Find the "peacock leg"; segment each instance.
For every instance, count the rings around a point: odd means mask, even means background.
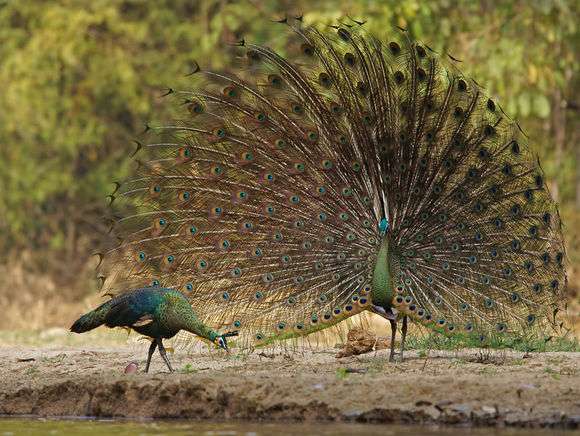
[[[403,355],[405,342],[407,331],[408,323],[408,319],[407,315],[404,315],[402,323],[402,327],[401,331],[402,335],[400,350],[400,361],[403,361]]]
[[[152,356],[157,346],[157,343],[155,339],[154,339],[151,344],[149,348],[147,361],[145,369],[146,374],[149,370],[150,364]]]
[[[169,369],[170,372],[173,372],[173,369],[168,358],[166,354],[166,351],[162,343],[162,339],[157,339],[157,341],[159,348],[159,352]]]
[[[397,323],[396,319],[389,319],[389,321],[391,325],[391,346],[390,351],[389,362],[393,362],[394,361],[395,351],[395,340],[397,328]]]

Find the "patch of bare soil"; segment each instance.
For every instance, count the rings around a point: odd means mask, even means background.
[[[138,346],[129,346],[114,348],[70,347],[0,347],[0,415],[76,416],[152,418],[330,421],[507,426],[546,426],[576,428],[580,427],[580,353],[547,353],[526,355],[514,352],[466,350],[459,352],[430,352],[427,357],[409,351],[403,363],[388,363],[388,349],[338,359],[336,350],[314,350],[290,353],[262,351],[247,355],[213,353],[189,354],[178,350],[171,358],[177,373],[167,373],[158,355],[154,356],[151,374],[142,373],[147,344],[142,343]],[[126,374],[125,367],[134,359],[138,364],[139,372]]]

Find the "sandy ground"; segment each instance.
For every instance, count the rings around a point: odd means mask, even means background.
[[[169,356],[178,372],[169,375],[159,356],[155,354],[150,374],[142,373],[147,343],[98,347],[96,342],[91,345],[0,345],[0,415],[81,416],[107,417],[265,420],[451,424],[459,425],[580,427],[580,353],[545,353],[525,355],[519,352],[468,350],[456,352],[431,351],[427,353],[408,352],[403,363],[387,363],[387,350],[337,359],[335,349],[307,350],[289,353],[266,351],[246,355],[201,351],[190,353],[178,350]],[[140,368],[137,373],[125,374],[124,369],[130,361],[136,361]]]

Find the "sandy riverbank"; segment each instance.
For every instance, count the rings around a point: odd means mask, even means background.
[[[17,415],[211,419],[384,422],[526,426],[552,426],[578,428],[580,424],[580,353],[533,353],[526,356],[519,352],[465,350],[458,352],[430,351],[427,356],[410,351],[403,363],[388,364],[386,350],[337,360],[334,349],[302,351],[289,354],[283,352],[243,355],[204,351],[190,354],[178,350],[171,357],[177,372],[168,374],[157,354],[154,359],[151,373],[124,374],[124,368],[133,359],[143,368],[147,344],[113,346],[0,346],[0,414]]]

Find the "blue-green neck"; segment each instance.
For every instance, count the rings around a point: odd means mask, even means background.
[[[381,243],[377,257],[373,275],[371,296],[373,305],[381,306],[386,309],[390,307],[393,296],[392,282],[391,280],[389,248],[388,238],[385,234],[382,238]]]

